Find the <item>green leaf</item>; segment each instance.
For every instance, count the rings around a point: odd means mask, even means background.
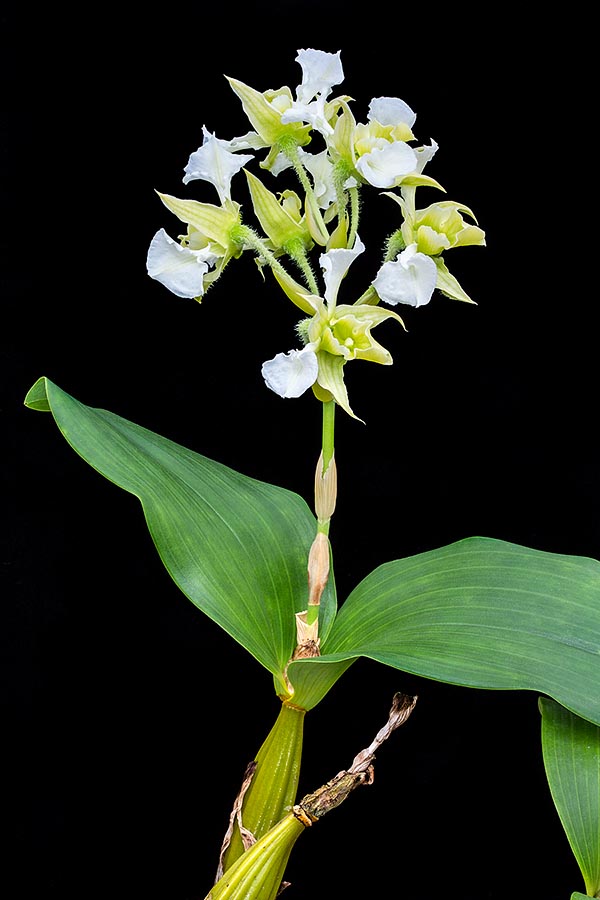
[[[243,646],[274,676],[277,692],[283,691],[283,672],[295,646],[295,613],[307,607],[307,556],[316,531],[316,519],[303,499],[290,491],[248,477],[109,412],[85,406],[43,377],[30,390],[24,403],[34,409],[51,410],[59,428],[73,449],[102,475],[140,499],[152,539],[170,575],[188,598]],[[321,634],[328,634],[336,607],[334,583],[332,577],[321,600]]]
[[[317,705],[341,676],[359,656],[351,653],[337,655],[331,654],[325,654],[315,658],[297,660],[290,663],[287,672],[288,678],[294,690],[293,699],[294,704],[308,711]]]
[[[295,687],[305,682],[313,706],[333,683],[325,668],[331,663],[333,672],[346,662],[362,655],[395,668],[435,680],[486,689],[528,689],[547,694],[580,716],[600,724],[600,563],[596,560],[548,553],[497,540],[485,538],[470,538],[445,547],[382,565],[365,578],[342,605],[319,659],[294,662],[287,671]],[[301,670],[308,666],[324,668],[308,675]]]
[[[294,703],[307,710],[316,705],[348,667],[361,656],[431,679],[480,688],[533,690],[546,694],[585,719],[600,724],[600,563],[595,560],[551,554],[488,538],[473,538],[377,568],[354,589],[337,616],[333,576],[321,600],[320,626],[322,657],[290,662],[287,672],[294,689]],[[295,643],[294,614],[306,605],[306,563],[316,521],[302,498],[283,489],[251,479],[108,412],[86,407],[43,378],[28,393],[26,403],[36,409],[51,409],[64,437],[91,466],[141,500],[152,537],[167,569],[182,591],[201,609],[253,654],[274,676],[277,693],[284,691],[284,672]]]
[[[552,797],[573,853],[582,872],[588,896],[600,897],[600,728],[590,722],[583,720],[552,700],[542,697],[539,702],[542,718],[542,746],[546,773]]]
[[[589,895],[585,895],[578,892],[574,892],[571,896],[570,900],[589,900]]]
[[[50,411],[50,407],[47,396],[46,387],[46,381],[44,378],[40,378],[32,387],[29,391],[25,399],[25,405],[32,409],[40,411]]]

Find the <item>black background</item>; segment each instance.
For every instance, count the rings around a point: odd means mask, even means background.
[[[309,500],[320,433],[319,409],[311,395],[285,402],[264,388],[260,362],[294,345],[295,312],[268,278],[263,285],[248,254],[232,265],[201,305],[176,298],[145,274],[145,252],[156,229],[178,230],[153,191],[214,201],[208,185],[180,183],[188,155],[201,144],[203,125],[225,139],[249,127],[223,73],[263,90],[299,83],[298,48],[341,49],[346,91],[359,121],[372,96],[400,96],[417,111],[416,135],[441,146],[428,171],[446,187],[449,198],[471,205],[487,235],[488,247],[457,250],[447,264],[479,305],[463,305],[437,295],[425,309],[403,311],[408,333],[387,322],[375,334],[394,354],[393,368],[354,364],[346,370],[351,402],[366,426],[339,413],[336,438],[341,493],[331,533],[340,601],[374,566],[478,533],[560,553],[598,556],[600,484],[597,447],[596,238],[589,24],[575,6],[567,20],[523,19],[518,8],[479,5],[441,12],[430,6],[304,4],[163,6],[154,12],[101,7],[30,15],[26,8],[2,15],[4,74],[2,172],[2,380],[4,533],[2,618],[4,793],[6,898],[104,897],[132,900],[202,900],[210,886],[229,811],[246,763],[258,748],[279,711],[268,674],[178,592],[154,551],[137,501],[104,480],[73,454],[48,417],[23,409],[25,392],[42,373],[89,405],[104,407],[256,478],[287,486]],[[375,781],[298,842],[288,872],[293,897],[364,897],[563,900],[584,887],[544,781],[536,693],[483,692],[430,682],[360,660],[307,718],[301,791],[312,790],[347,765],[383,724],[395,690],[418,693],[417,711],[379,753]],[[381,241],[393,225],[393,204],[371,191],[360,233],[370,252],[353,266],[353,277],[372,278]]]

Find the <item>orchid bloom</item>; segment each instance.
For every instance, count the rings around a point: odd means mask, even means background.
[[[350,406],[343,378],[343,367],[350,359],[364,359],[387,365],[392,363],[391,354],[371,336],[371,328],[391,317],[404,324],[396,313],[369,304],[337,305],[337,296],[342,282],[352,262],[366,249],[357,236],[354,249],[336,248],[321,255],[320,260],[325,286],[324,298],[305,295],[314,311],[313,317],[299,324],[299,332],[307,341],[302,349],[279,354],[262,365],[263,377],[268,387],[283,397],[298,397],[311,387],[316,386],[329,393],[346,412],[357,419]]]
[[[191,298],[200,298],[206,290],[219,276],[230,259],[241,254],[243,247],[232,237],[240,223],[240,206],[228,199],[222,207],[191,200],[183,200],[164,194],[158,194],[166,207],[188,226],[187,235],[180,236],[178,244],[162,228],[153,236],[147,255],[147,271],[149,276],[161,283],[177,296]]]
[[[190,155],[183,180],[186,184],[193,180],[207,181],[215,187],[219,195],[221,206],[190,200],[181,200],[169,195],[159,194],[162,201],[188,228],[187,234],[175,241],[162,228],[153,236],[147,255],[147,271],[150,277],[160,282],[178,297],[200,298],[210,284],[216,280],[231,257],[241,254],[241,246],[231,237],[235,228],[240,224],[240,205],[233,202],[230,195],[232,178],[245,164],[254,158],[250,155],[236,155],[229,150],[230,142],[220,140],[203,126],[203,145]]]
[[[417,183],[426,183],[414,180],[407,185],[401,185],[401,197],[392,192],[384,192],[401,207],[404,220],[399,230],[406,253],[410,248],[410,255],[387,262],[381,268],[373,285],[381,300],[391,303],[409,303],[416,306],[426,303],[425,297],[429,288],[426,264],[422,257],[430,259],[428,269],[431,277],[433,273],[432,262],[437,271],[435,287],[443,294],[453,299],[470,303],[474,302],[447,268],[442,254],[447,250],[462,246],[485,246],[485,232],[476,224],[470,224],[463,219],[462,212],[476,220],[474,214],[467,206],[451,201],[441,201],[422,209],[415,209],[415,191]],[[426,177],[422,173],[424,165],[436,153],[437,145],[433,141],[431,146],[420,148],[420,171],[416,177],[421,180]],[[410,291],[408,273],[410,272],[414,290]]]
[[[461,246],[476,245],[485,246],[485,232],[476,225],[465,222],[461,213],[465,213],[476,222],[473,212],[467,207],[453,201],[441,201],[426,208],[415,210],[413,220],[406,219],[403,231],[409,239],[416,240],[419,250],[432,256],[449,249]]]
[[[299,50],[296,60],[302,67],[302,82],[296,89],[295,99],[290,88],[286,86],[260,93],[242,82],[229,78],[230,85],[241,101],[245,112],[255,130],[229,142],[229,150],[269,148],[269,153],[260,166],[278,174],[290,165],[289,153],[284,152],[283,147],[302,147],[311,141],[311,127],[326,136],[333,134],[333,128],[329,121],[327,103],[333,86],[340,83],[344,77],[340,57],[341,51],[334,53],[311,49]]]
[[[355,157],[354,167],[364,181],[378,188],[389,188],[397,185],[402,178],[417,169],[418,163],[415,151],[407,142],[414,139],[412,128],[417,116],[410,107],[402,99],[389,97],[372,98],[369,105],[368,124],[360,124],[355,127],[353,138],[353,153]]]

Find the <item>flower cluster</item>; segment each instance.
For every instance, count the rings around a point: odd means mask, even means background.
[[[264,363],[261,371],[268,387],[283,397],[298,397],[310,387],[320,400],[334,400],[353,417],[343,376],[344,364],[355,358],[390,365],[392,355],[371,336],[372,328],[390,318],[404,323],[397,313],[378,304],[421,306],[429,302],[435,289],[454,299],[472,302],[445,264],[443,253],[458,246],[485,244],[485,236],[468,206],[447,200],[416,208],[416,189],[425,186],[444,192],[444,187],[423,171],[438,150],[436,142],[417,147],[413,132],[416,116],[408,104],[399,98],[383,96],[371,100],[365,122],[356,122],[348,96],[330,96],[344,78],[340,54],[305,48],[295,57],[302,70],[302,80],[294,92],[288,87],[260,92],[233,78],[227,78],[252,127],[245,135],[222,141],[203,126],[203,142],[185,165],[183,183],[199,180],[211,183],[218,194],[218,205],[159,194],[166,207],[188,227],[175,241],[161,228],[152,239],[147,258],[147,273],[178,296],[200,300],[231,259],[252,251],[260,268],[268,267],[286,295],[305,315],[296,328],[301,345]],[[399,206],[399,224],[386,242],[383,261],[367,289],[352,303],[338,303],[338,293],[351,264],[366,249],[359,235],[360,191],[375,186]],[[242,220],[241,205],[231,198],[231,179],[244,169],[254,214],[262,233]],[[286,189],[276,194],[246,168],[260,151],[266,151],[258,165],[274,178],[293,172],[298,190]],[[310,254],[317,248],[320,273],[314,270]]]

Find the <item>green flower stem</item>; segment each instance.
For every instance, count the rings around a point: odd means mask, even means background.
[[[387,240],[385,250],[384,263],[395,260],[398,254],[405,249],[406,245],[400,228],[395,231],[391,234]]]
[[[352,187],[349,191],[351,206],[351,228],[348,240],[348,248],[353,248],[358,229],[359,216],[360,212],[359,193],[358,187]]]
[[[322,473],[321,478],[324,478],[328,468],[332,461],[334,454],[335,403],[335,400],[323,401],[322,438]],[[313,625],[318,619],[319,611],[320,607],[318,603],[312,604],[309,599],[309,604],[306,613],[306,625]],[[329,532],[331,518],[329,516],[325,521],[317,520],[317,535],[321,533],[327,536]]]
[[[245,795],[242,807],[242,824],[258,840],[288,813],[295,801],[300,769],[303,739],[304,710],[283,703],[274,726],[255,757],[257,765],[252,781]],[[225,872],[245,852],[237,823],[230,844],[223,858],[223,868]]]
[[[272,269],[280,274],[284,279],[288,279],[289,275],[284,267],[277,259],[273,253],[266,246],[264,242],[250,227],[243,225],[237,225],[232,231],[232,238],[236,243],[244,245],[254,250]]]
[[[322,408],[322,478],[324,477],[334,455],[335,408],[335,400],[323,401]],[[329,535],[330,518],[326,521],[322,522],[318,522],[317,531]]]
[[[345,177],[341,177],[337,168],[334,168],[333,182],[336,195],[337,209],[338,207],[337,215],[338,221],[341,222],[345,215],[345,212],[348,201],[347,193],[343,185],[344,185]]]
[[[301,271],[310,290],[315,295],[319,296],[319,287],[312,269],[305,249],[301,242],[294,242],[294,244],[286,245],[284,248],[285,250]]]
[[[310,206],[313,215],[322,234],[326,236],[328,233],[313,187],[305,169],[299,157],[297,144],[281,145],[281,150],[285,154],[292,164],[298,178],[306,194],[307,202]]]
[[[334,454],[334,439],[335,417],[335,400],[330,400],[323,403],[322,436],[323,466],[323,475],[325,474]]]

